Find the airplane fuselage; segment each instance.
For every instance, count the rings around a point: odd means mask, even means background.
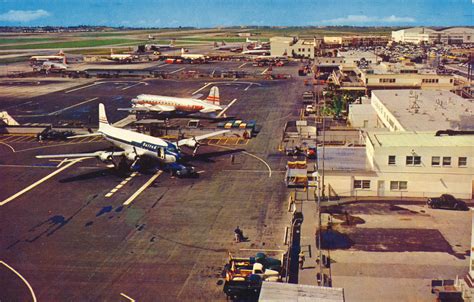
[[[142,156],[144,155],[158,160],[164,163],[175,163],[180,157],[180,150],[172,143],[166,142],[165,140],[139,133],[129,130],[117,128],[109,125],[104,125],[99,131],[105,139],[114,145],[124,150],[133,150],[133,152],[129,151],[127,156],[130,160],[134,160],[134,156]]]
[[[198,112],[212,112],[217,111],[222,109],[220,106],[214,105],[198,99],[184,98],[171,97],[167,96],[153,95],[139,95],[138,98],[131,100],[135,107],[143,106],[146,107],[151,107],[159,105],[164,106],[174,107],[178,111],[191,113]]]

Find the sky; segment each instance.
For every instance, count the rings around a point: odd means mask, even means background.
[[[88,25],[138,27],[175,27],[182,26],[205,27],[251,25],[266,26],[323,26],[340,25],[363,26],[441,26],[474,25],[473,11],[474,0],[319,0],[187,0],[31,0],[0,0],[0,26],[63,26]]]

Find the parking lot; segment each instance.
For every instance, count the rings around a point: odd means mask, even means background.
[[[333,230],[341,235],[327,237],[333,245],[345,246],[341,249],[329,250],[332,261],[331,272],[334,286],[344,288],[347,301],[433,301],[435,297],[431,292],[431,279],[454,279],[467,273],[469,264],[471,212],[430,209],[421,201],[408,201],[400,202],[380,201],[360,202],[327,209],[323,212],[330,212],[334,225]],[[346,224],[346,210],[351,224]],[[323,214],[323,221],[327,221],[329,214]]]

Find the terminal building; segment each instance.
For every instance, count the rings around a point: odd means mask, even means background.
[[[372,46],[385,46],[390,40],[388,36],[383,36],[370,35],[366,36],[324,36],[323,41],[325,46],[330,48],[343,47],[349,47]]]
[[[455,27],[437,30],[426,27],[415,27],[394,31],[392,31],[392,41],[402,43],[425,44],[436,44],[440,43],[445,44],[465,44],[474,43],[474,28],[460,27]]]
[[[382,62],[378,64],[370,64],[364,68],[360,67],[356,68],[355,72],[358,74],[361,80],[365,85],[368,91],[375,89],[433,89],[454,90],[454,76],[446,74],[439,74],[434,70],[426,67],[425,65],[412,63],[394,63]]]
[[[348,51],[350,52],[339,52],[337,57],[316,57],[314,68],[317,73],[330,72],[329,79],[342,90],[356,90],[365,91],[368,95],[372,90],[381,89],[416,89],[429,90],[438,89],[452,91],[456,89],[455,77],[452,75],[439,73],[435,70],[427,67],[426,65],[409,62],[397,63],[381,62],[381,58],[370,52]]]
[[[360,148],[345,149],[349,152],[355,152],[353,158],[365,152],[365,156],[359,156],[361,163],[353,169],[344,163],[337,168],[325,171],[325,192],[330,195],[352,196],[432,197],[448,193],[460,198],[474,198],[474,103],[470,100],[464,99],[448,91],[434,90],[373,90],[370,103],[354,104],[349,108],[349,123],[354,127],[360,129],[365,142],[364,152]],[[331,167],[331,161],[342,163],[341,159],[334,157],[325,165]]]

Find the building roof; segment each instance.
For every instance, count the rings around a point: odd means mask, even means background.
[[[472,100],[466,99],[448,91],[438,90],[374,90],[371,95],[377,98],[393,115],[404,129],[408,131],[433,131],[449,129],[458,130],[474,130],[474,104]]]
[[[321,302],[344,302],[344,290],[341,288],[335,288],[315,286],[310,285],[294,284],[275,282],[263,282],[259,298],[259,302],[287,301],[312,302],[316,301]]]
[[[375,147],[474,147],[474,135],[457,135],[449,136],[445,135],[441,136],[435,136],[436,132],[431,131],[423,132],[409,131],[411,132],[380,132],[376,130],[367,132],[369,138]]]
[[[394,63],[382,62],[378,64],[369,64],[368,69],[361,69],[361,71],[370,74],[400,74],[402,70],[417,70],[417,74],[425,74],[438,75],[437,72],[423,64],[407,63]],[[450,76],[449,74],[444,76]]]
[[[439,33],[444,32],[455,32],[453,33],[462,32],[474,32],[474,28],[466,27],[451,27],[439,29],[435,29],[427,27],[411,27],[413,28],[408,28],[399,30],[393,32],[398,32],[403,31],[406,33],[412,33],[425,34],[439,32]]]
[[[338,57],[351,58],[357,58],[355,59],[364,58],[378,58],[378,57],[374,52],[366,51],[339,51],[337,55]]]

